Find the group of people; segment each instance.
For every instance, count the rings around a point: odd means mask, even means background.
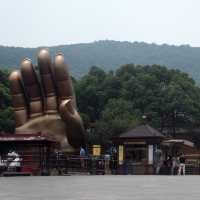
[[[181,154],[176,156],[172,156],[168,155],[167,157],[168,158],[163,161],[160,159],[157,163],[156,170],[156,174],[163,174],[180,175],[185,175],[185,165],[186,159],[184,154],[182,152]]]
[[[10,171],[14,171],[19,172],[21,168],[21,165],[22,159],[18,153],[13,150],[10,150],[7,154],[6,158],[4,159],[2,159],[1,155],[0,158],[0,167],[5,170]]]
[[[92,170],[93,170],[98,174],[116,174],[117,170],[117,150],[115,153],[114,149],[112,152],[108,151],[103,155],[96,157],[92,157],[88,156],[86,150],[82,147],[81,146],[79,154],[80,158],[81,169],[85,169],[88,167]]]

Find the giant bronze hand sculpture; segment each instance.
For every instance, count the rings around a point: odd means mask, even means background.
[[[50,52],[46,49],[42,49],[38,54],[38,63],[39,73],[37,75],[30,59],[24,59],[21,64],[21,70],[12,72],[10,76],[11,90],[16,121],[16,134],[25,133],[34,133],[39,132],[43,135],[53,138],[60,142],[62,148],[68,151],[72,151],[80,146],[84,145],[84,130],[81,119],[76,109],[76,102],[74,93],[67,66],[64,61],[64,56],[58,53],[55,57],[54,62],[51,61]]]

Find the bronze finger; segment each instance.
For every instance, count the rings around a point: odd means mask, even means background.
[[[52,64],[50,54],[48,50],[47,49],[43,49],[39,51],[38,56],[38,66],[39,68],[42,81],[43,90],[44,90],[45,99],[44,112],[48,114],[57,112],[57,102],[55,88],[54,82],[52,74]]]
[[[39,116],[43,114],[42,95],[38,80],[32,64],[31,60],[27,59],[24,59],[21,64],[21,72],[25,89],[29,102],[30,111],[30,115],[31,119],[33,117]]]
[[[65,64],[64,58],[63,54],[60,54],[60,53],[55,56],[54,67],[54,72],[56,84],[56,87],[60,103],[61,102],[69,98],[71,98],[74,106],[75,106],[75,97],[73,88],[71,80],[69,73],[69,69],[67,65],[68,64]]]
[[[15,71],[11,73],[9,78],[10,82],[10,86],[11,90],[12,100],[15,113],[16,128],[22,125],[26,122],[28,118],[27,109],[27,104],[25,100],[25,96],[23,90],[21,79],[21,75],[19,71]]]

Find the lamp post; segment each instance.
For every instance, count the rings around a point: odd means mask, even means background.
[[[146,115],[142,115],[142,119],[144,126],[147,122],[147,116]]]

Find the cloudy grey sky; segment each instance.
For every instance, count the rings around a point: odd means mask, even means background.
[[[178,45],[183,44],[189,44],[192,46],[200,46],[200,0],[0,0],[0,45],[32,47],[41,46],[47,46],[63,44],[82,43],[105,39],[125,41],[141,41],[160,44],[165,43]]]

